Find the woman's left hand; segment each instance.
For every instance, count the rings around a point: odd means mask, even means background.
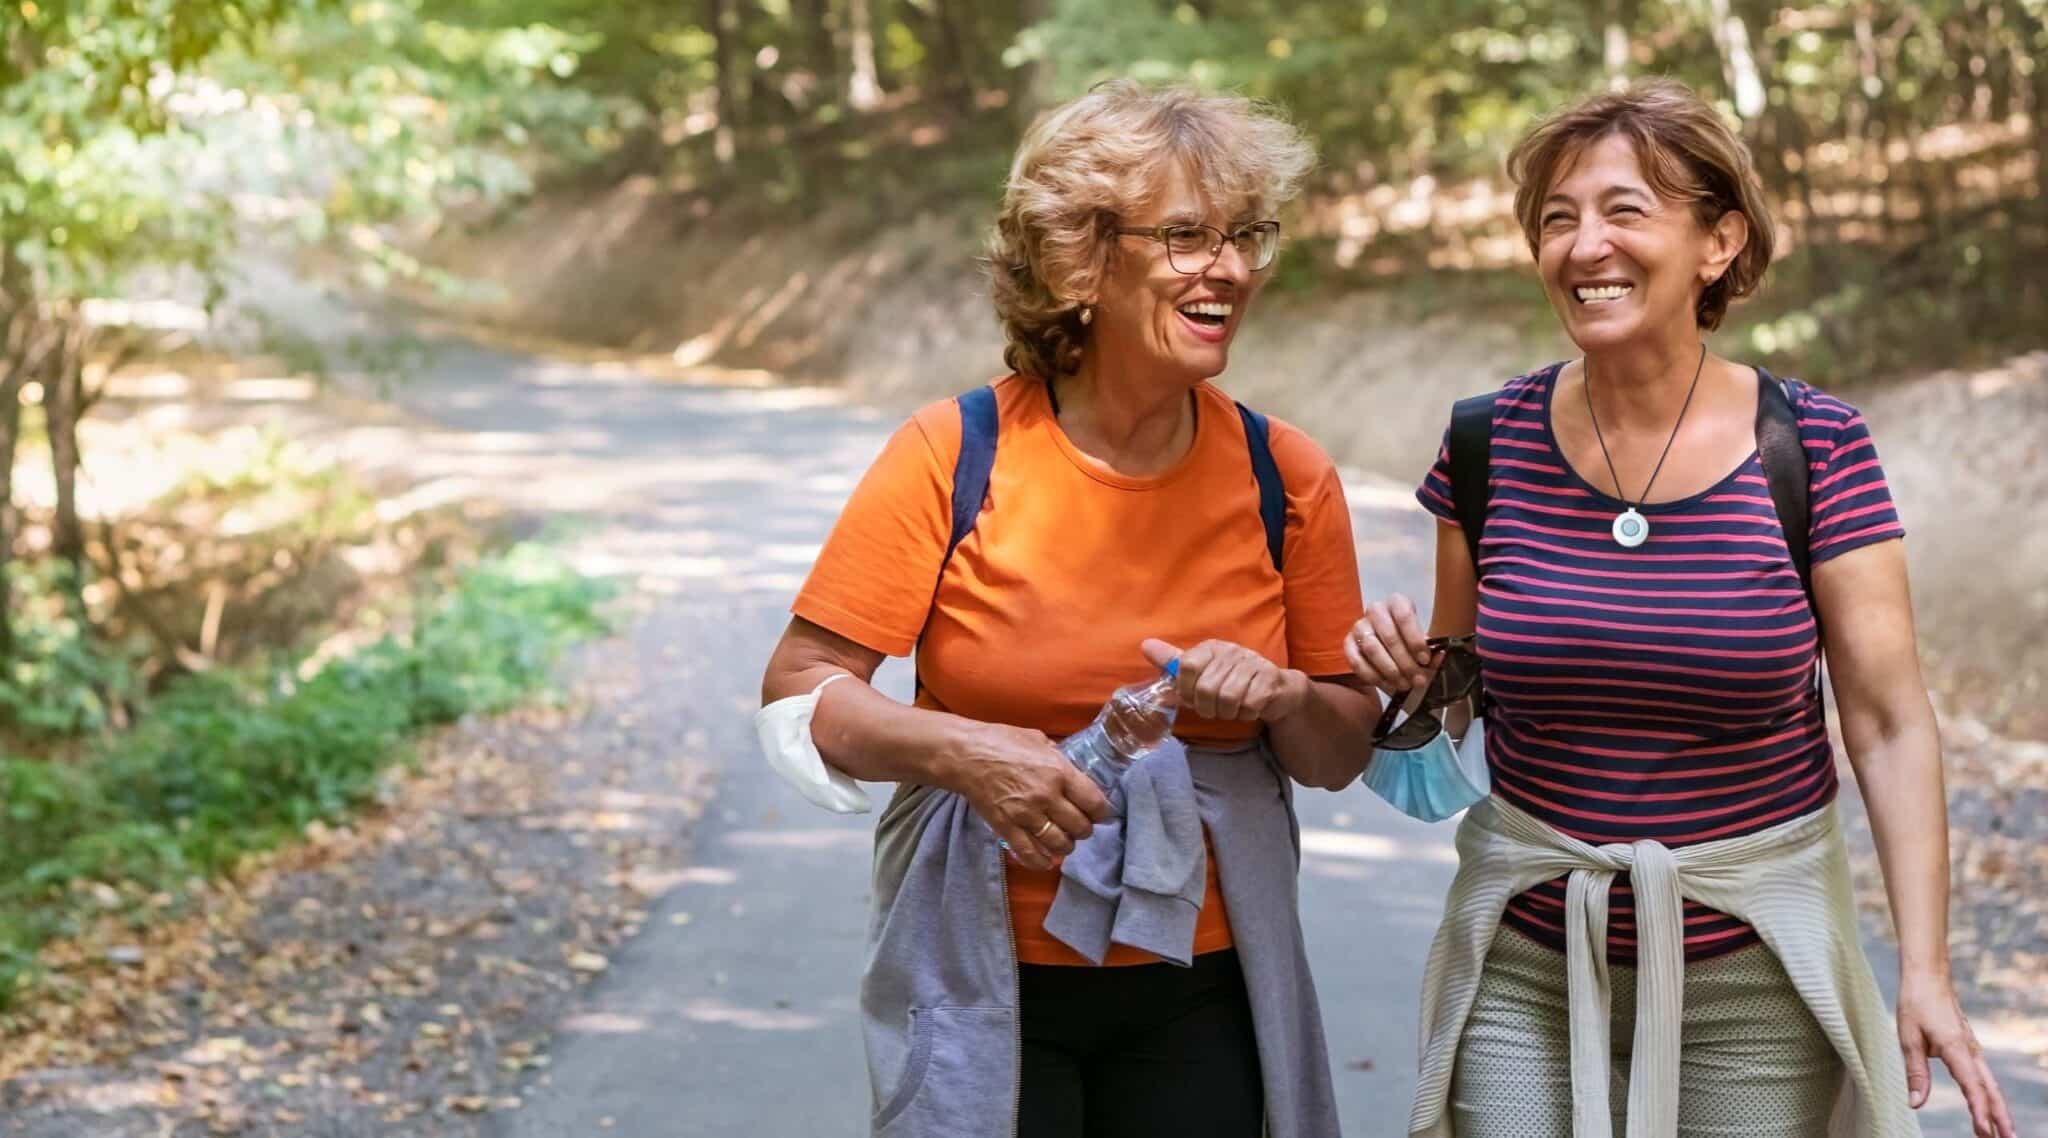
[[[1207,719],[1273,722],[1287,717],[1301,709],[1308,697],[1312,681],[1305,673],[1276,665],[1253,650],[1231,642],[1211,639],[1185,650],[1162,640],[1146,639],[1140,647],[1149,660],[1162,668],[1177,656],[1180,662],[1176,690],[1182,706]]]
[[[2015,1128],[2007,1105],[1957,1000],[1952,983],[1942,976],[1908,973],[1902,976],[1898,1005],[1898,1031],[1905,1059],[1910,1105],[1917,1110],[1927,1101],[1931,1087],[1929,1055],[1941,1058],[1966,1098],[1976,1138],[2015,1138]]]

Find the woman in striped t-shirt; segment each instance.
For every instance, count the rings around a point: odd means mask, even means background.
[[[1478,633],[1493,799],[1466,818],[1460,875],[1426,986],[1424,1071],[1412,1132],[1484,1138],[1598,1133],[1625,1116],[1632,1138],[1741,1133],[1747,1137],[1820,1135],[1846,1081],[1866,1109],[1864,1134],[1912,1133],[1911,1112],[1928,1097],[1927,1055],[1939,1055],[1964,1089],[1979,1135],[2012,1135],[2008,1114],[1956,1002],[1948,970],[1946,822],[1935,721],[1918,671],[1899,523],[1866,424],[1851,406],[1801,383],[1785,383],[1808,464],[1812,605],[1793,562],[1759,455],[1755,424],[1768,375],[1709,353],[1703,341],[1732,301],[1758,287],[1771,256],[1772,228],[1748,154],[1711,108],[1677,83],[1655,82],[1592,98],[1538,126],[1510,157],[1518,212],[1550,301],[1583,357],[1512,380],[1494,400],[1485,522],[1475,568],[1453,504],[1448,444],[1417,495],[1440,520],[1432,633]],[[1816,676],[1824,643],[1852,764],[1869,805],[1902,946],[1897,1035],[1905,1055],[1903,1084],[1883,1021],[1880,1049],[1853,1046],[1857,1025],[1827,1027],[1839,1005],[1882,1013],[1846,907],[1812,903],[1762,944],[1757,926],[1689,898],[1660,946],[1638,924],[1629,871],[1616,875],[1605,917],[1607,978],[1596,963],[1567,984],[1567,929],[1604,923],[1563,878],[1535,880],[1473,917],[1486,842],[1467,841],[1475,828],[1540,834],[1538,844],[1633,859],[1762,857],[1717,852],[1779,845],[1772,833],[1821,834],[1827,866],[1840,865],[1831,809],[1838,785]],[[1397,596],[1369,607],[1349,646],[1358,674],[1393,693],[1425,683],[1433,657],[1412,604]],[[1635,1031],[1638,951],[1682,969],[1683,1014],[1662,1068]],[[1458,930],[1477,927],[1487,939],[1468,938],[1470,984],[1459,990]],[[1829,978],[1787,973],[1795,955],[1824,962]],[[1579,1033],[1598,1023],[1613,1043],[1589,1055]]]

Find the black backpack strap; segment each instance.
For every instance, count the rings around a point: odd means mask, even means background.
[[[1810,604],[1814,605],[1809,543],[1810,517],[1809,503],[1811,468],[1800,437],[1796,414],[1784,381],[1759,368],[1758,410],[1755,430],[1760,460],[1794,566]]]
[[[1811,469],[1798,429],[1797,417],[1786,383],[1759,367],[1758,411],[1755,428],[1759,457],[1790,556],[1818,633],[1820,618],[1812,583],[1810,547],[1810,491]],[[1822,670],[1817,663],[1812,679],[1817,699],[1822,688]]]
[[[1459,400],[1454,406],[1447,438],[1448,462],[1454,509],[1470,553],[1476,576],[1480,566],[1480,543],[1486,519],[1490,493],[1491,440],[1496,404],[1501,392],[1495,391]]]
[[[1237,409],[1244,426],[1253,474],[1258,490],[1260,519],[1264,528],[1270,560],[1277,573],[1283,567],[1286,502],[1284,484],[1270,447],[1268,419],[1238,402]]]
[[[941,572],[960,543],[973,529],[987,493],[995,455],[998,433],[998,407],[993,386],[986,385],[955,397],[961,416],[961,444],[954,468],[951,504],[952,527]]]

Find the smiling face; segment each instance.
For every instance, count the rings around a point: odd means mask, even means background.
[[[1165,244],[1145,236],[1118,236],[1113,257],[1096,300],[1090,349],[1114,367],[1142,369],[1173,377],[1190,385],[1220,374],[1226,367],[1230,342],[1268,273],[1255,270],[1229,241],[1206,270],[1188,274],[1175,267]],[[1229,216],[1203,199],[1185,170],[1175,163],[1164,170],[1157,190],[1129,216],[1117,219],[1120,227],[1145,229],[1172,224],[1205,224],[1230,234],[1257,218],[1250,216]],[[1206,249],[1192,259],[1182,256],[1183,264],[1208,260]]]
[[[1573,341],[1588,353],[1696,329],[1700,291],[1720,277],[1742,247],[1748,229],[1741,213],[1726,213],[1711,226],[1703,225],[1692,203],[1659,195],[1647,180],[1633,142],[1622,134],[1609,134],[1588,143],[1560,167],[1540,207],[1536,255],[1546,293]]]

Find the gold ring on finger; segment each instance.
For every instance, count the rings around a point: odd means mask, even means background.
[[[1034,838],[1039,839],[1044,839],[1055,826],[1055,822],[1048,818],[1038,830],[1034,834]]]

